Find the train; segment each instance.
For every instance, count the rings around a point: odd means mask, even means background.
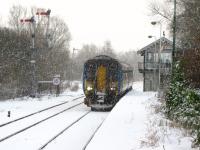
[[[132,89],[133,75],[133,69],[128,64],[120,62],[120,61],[116,59],[106,55],[99,55],[88,60],[84,63],[83,74],[83,90],[85,95],[84,104],[91,108],[92,111],[107,111],[111,110],[123,95]]]

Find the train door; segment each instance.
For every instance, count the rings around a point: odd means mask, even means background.
[[[106,67],[102,65],[100,65],[97,69],[96,76],[96,80],[97,84],[96,82],[97,88],[97,92],[104,93],[106,92]]]

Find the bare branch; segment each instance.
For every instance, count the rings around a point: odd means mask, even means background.
[[[154,2],[152,3],[150,3],[149,7],[151,12],[153,16],[156,15],[158,15],[162,17],[163,18],[168,19],[166,20],[171,21],[171,17],[170,13],[169,8],[168,9],[166,5],[164,6],[160,3]]]

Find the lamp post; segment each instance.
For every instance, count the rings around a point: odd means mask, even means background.
[[[162,45],[161,41],[162,29],[162,25],[160,21],[152,21],[151,24],[154,25],[159,24],[160,26],[160,37],[159,44],[158,57],[158,92],[160,88],[160,65],[161,61],[160,63],[161,59],[161,45],[162,47],[161,43]]]
[[[175,61],[173,60],[175,55],[175,51],[176,47],[175,49],[176,45],[175,47],[176,37],[176,0],[174,0],[174,8],[173,21],[173,44],[172,57],[172,63]],[[173,74],[173,70],[172,68],[172,72]]]
[[[148,38],[153,38],[154,36],[155,42],[155,46],[153,58],[154,58],[153,61],[153,67],[154,71],[152,72],[154,72],[153,77],[155,82],[156,76],[156,66],[155,68],[156,64],[155,66],[156,62],[156,39],[157,41],[156,36],[149,35]],[[155,84],[154,83],[154,85],[155,85]]]

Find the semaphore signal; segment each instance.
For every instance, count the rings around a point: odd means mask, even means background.
[[[40,16],[38,15],[43,16],[49,16],[51,12],[51,10],[49,8],[46,12],[45,9],[38,9],[36,13],[36,15]]]
[[[31,23],[35,22],[34,16],[28,19],[20,19],[20,22],[23,23],[27,22]]]
[[[36,76],[36,56],[35,39],[36,23],[35,16],[30,17],[32,18],[20,19],[21,24],[22,23],[30,23],[30,24],[32,28],[32,35],[31,33],[32,43],[31,48],[32,50],[30,64],[31,62],[31,91],[30,96],[32,97],[36,97],[37,93],[37,84],[38,84]],[[48,39],[49,35],[48,31],[49,33],[49,23],[51,10],[49,8],[47,11],[44,9],[37,9],[36,15],[39,17],[40,16],[46,16],[48,20],[47,23],[46,36],[47,42],[47,46],[49,46]]]

